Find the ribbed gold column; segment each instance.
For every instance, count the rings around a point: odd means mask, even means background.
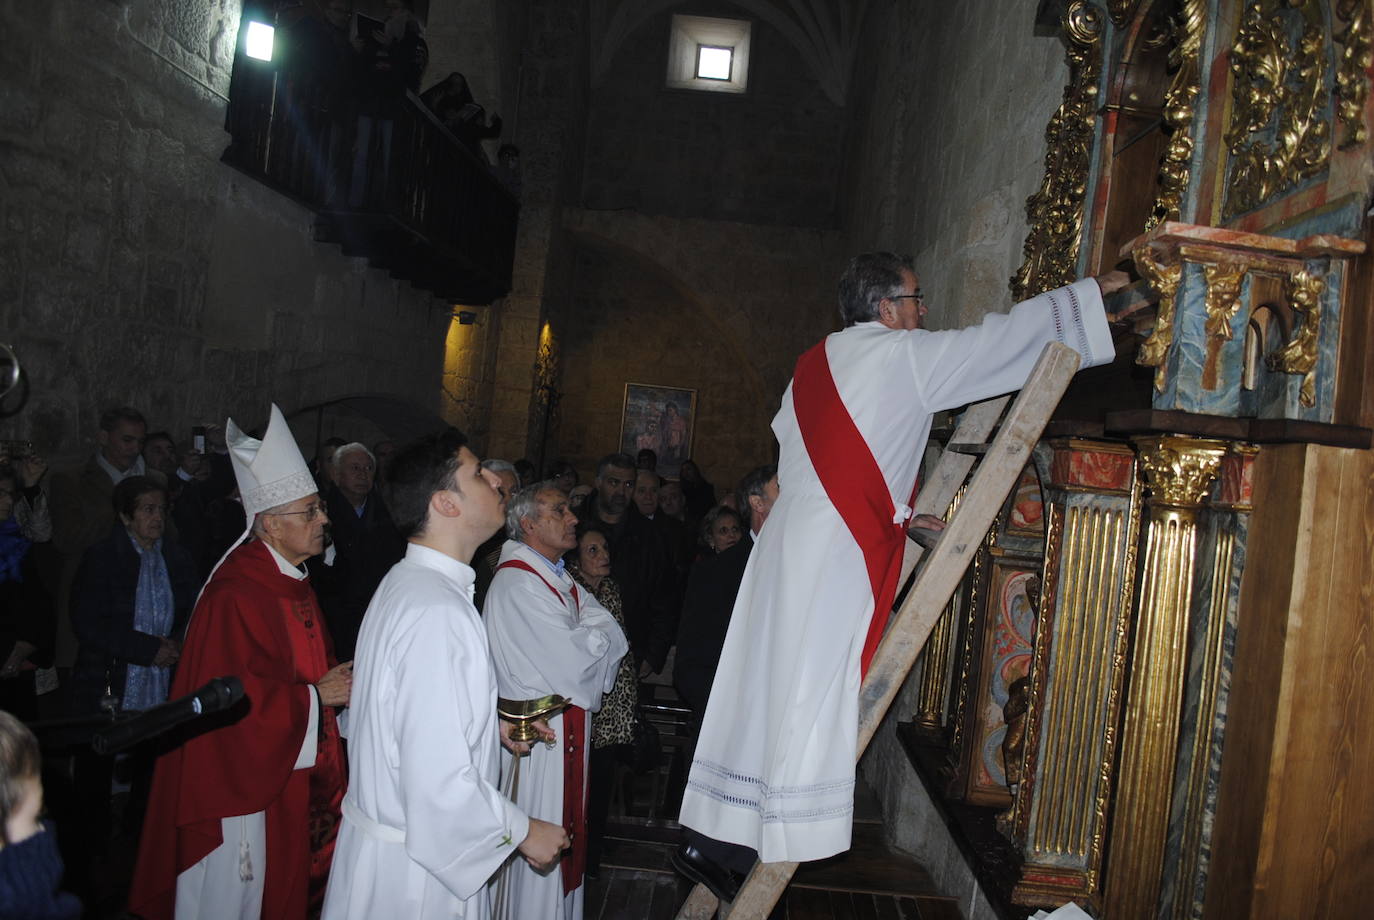
[[[1046,553],[1024,737],[1023,774],[1011,815],[1011,836],[1022,848],[1023,863],[1012,901],[1027,906],[1057,906],[1069,899],[1098,910],[1106,812],[1112,788],[1114,756],[1134,583],[1135,555],[1140,516],[1135,451],[1121,444],[1078,440],[1053,440],[1046,470]]]
[[[1137,438],[1136,442],[1150,495],[1147,501],[1147,530],[1141,564],[1141,577],[1120,758],[1118,793],[1113,813],[1109,857],[1104,888],[1105,916],[1118,920],[1154,918],[1169,818],[1178,741],[1195,558],[1197,517],[1202,500],[1216,475],[1227,446],[1224,442],[1173,436]]]
[[[953,651],[955,626],[961,604],[961,592],[956,592],[930,634],[922,654],[922,669],[916,710],[912,720],[921,731],[935,733],[944,728],[950,662]],[[945,517],[946,522],[952,518],[960,503],[966,490],[966,486],[958,490]]]

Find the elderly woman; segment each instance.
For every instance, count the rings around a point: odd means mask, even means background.
[[[134,476],[117,484],[112,497],[118,519],[109,536],[86,551],[74,585],[72,619],[80,644],[73,676],[73,707],[78,712],[91,712],[103,707],[137,711],[166,701],[172,667],[179,655],[179,638],[199,589],[194,562],[187,550],[163,538],[168,502],[164,487],[148,477]]]
[[[701,521],[701,542],[714,554],[720,554],[739,542],[744,532],[743,522],[739,512],[729,506],[721,504],[711,509]]]
[[[601,709],[593,716],[592,743],[589,766],[587,875],[594,878],[597,874],[617,762],[630,762],[637,737],[638,684],[632,655],[625,655],[621,661],[613,687],[603,698]],[[621,627],[625,628],[619,584],[610,576],[611,564],[607,532],[599,522],[587,522],[578,527],[578,546],[565,556],[568,573],[612,614]]]

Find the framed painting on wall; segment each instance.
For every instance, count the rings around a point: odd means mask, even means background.
[[[619,449],[633,457],[641,450],[647,448],[653,450],[658,456],[657,472],[664,477],[677,478],[683,461],[690,456],[695,417],[696,390],[692,389],[632,383],[626,383]]]

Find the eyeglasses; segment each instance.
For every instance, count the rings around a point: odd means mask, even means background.
[[[262,513],[275,516],[298,515],[303,515],[306,523],[314,521],[325,509],[319,504],[315,503],[302,510],[285,512],[262,512]]]
[[[924,304],[924,297],[923,293],[919,291],[911,294],[902,294],[889,296],[887,299],[892,300],[909,299],[913,299],[919,304]]]

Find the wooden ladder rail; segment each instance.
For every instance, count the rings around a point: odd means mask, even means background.
[[[930,633],[958,587],[977,550],[1025,466],[1032,450],[1080,364],[1080,354],[1062,344],[1048,343],[974,473],[964,497],[892,619],[861,687],[856,757],[860,759],[918,657]],[[798,862],[755,863],[734,901],[720,910],[721,917],[739,920],[765,920],[798,867]],[[973,463],[972,455],[947,450],[917,500],[916,513],[941,514],[947,510]],[[1010,397],[1000,397],[969,407],[952,441],[976,444],[986,439]],[[696,885],[676,916],[676,920],[711,920],[722,906],[705,885]],[[920,547],[909,539],[903,559],[902,584],[923,555]]]

